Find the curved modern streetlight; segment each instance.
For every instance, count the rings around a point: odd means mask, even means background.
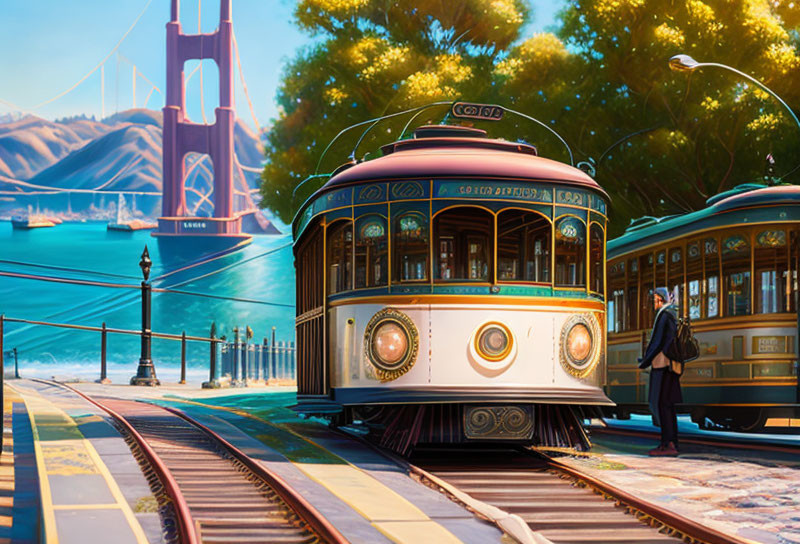
[[[732,72],[746,79],[776,99],[789,113],[789,114],[800,129],[800,121],[792,109],[786,103],[783,99],[761,82],[745,73],[727,65],[709,62],[698,62],[690,56],[685,54],[679,54],[669,58],[669,66],[671,70],[678,72],[692,72],[698,68],[707,67],[715,67],[724,69]],[[793,173],[800,168],[800,163],[790,171],[782,176],[781,179]]]

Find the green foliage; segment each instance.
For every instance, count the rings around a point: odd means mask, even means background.
[[[304,50],[286,68],[278,97],[282,111],[269,134],[261,202],[288,222],[300,204],[321,184],[317,179],[307,182],[292,199],[292,190],[314,170],[324,147],[344,126],[434,101],[456,99],[499,103],[534,116],[563,134],[579,159],[598,159],[597,179],[612,195],[613,230],[619,233],[633,217],[681,212],[704,207],[705,199],[736,184],[758,180],[763,175],[765,154],[774,154],[781,174],[796,166],[800,131],[775,99],[746,83],[740,76],[717,68],[702,68],[690,74],[670,72],[666,59],[677,53],[688,53],[700,61],[731,65],[759,79],[792,104],[800,103],[799,6],[783,0],[588,0],[567,4],[558,37],[549,33],[521,36],[529,14],[523,0],[466,0],[458,2],[351,0],[300,0],[295,15],[298,24],[313,36],[315,45]],[[537,126],[521,121],[486,127],[492,136],[535,142],[543,156],[567,161],[562,144]],[[407,117],[382,124],[369,132],[354,154],[356,158],[377,156],[379,145],[399,136]],[[330,172],[351,154],[361,130],[354,130],[332,147],[318,171]],[[414,123],[439,122],[447,107],[427,109]],[[786,180],[800,181],[800,170]]]
[[[286,68],[278,97],[281,113],[268,135],[266,150],[267,163],[262,178],[262,205],[275,211],[283,221],[290,221],[299,205],[321,184],[318,180],[308,181],[292,199],[292,191],[306,176],[313,174],[324,147],[340,130],[354,123],[431,102],[465,96],[486,97],[491,91],[492,75],[498,54],[517,38],[528,13],[524,0],[469,0],[457,3],[402,0],[391,2],[372,0],[300,0],[295,13],[298,24],[315,36],[316,45],[301,52]],[[369,133],[357,151],[357,158],[376,156],[378,143],[390,140],[387,134],[399,134],[406,119],[382,125]],[[350,156],[360,131],[353,131],[332,147],[318,171],[330,172]],[[428,111],[418,120],[438,122],[447,110],[441,108]]]
[[[614,232],[619,233],[633,216],[676,213],[704,207],[706,198],[741,183],[762,180],[766,154],[772,153],[778,162],[777,173],[785,173],[797,165],[800,130],[776,100],[732,72],[709,66],[688,74],[669,71],[666,59],[678,53],[687,53],[699,61],[725,64],[756,77],[791,104],[800,103],[800,58],[797,52],[800,9],[792,3],[751,0],[666,1],[660,0],[599,0],[570,4],[562,15],[564,23],[560,35],[585,65],[585,76],[577,85],[582,95],[573,107],[579,114],[564,121],[571,141],[585,153],[599,159],[606,148],[627,135],[648,128],[654,129],[633,137],[606,153],[597,169],[597,179],[613,197]],[[799,171],[785,181],[800,181]]]

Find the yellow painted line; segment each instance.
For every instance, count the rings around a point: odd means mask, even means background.
[[[434,542],[438,544],[457,544],[462,542],[456,537],[437,523],[432,521],[409,521],[407,522],[379,522],[371,524],[375,527],[388,538],[397,543],[414,542]]]
[[[78,510],[101,509],[120,509],[120,505],[116,503],[110,504],[78,504],[70,505],[72,504],[56,505],[53,506],[54,510]]]
[[[369,521],[377,529],[399,544],[416,544],[420,542],[433,542],[456,543],[461,541],[444,527],[432,520],[414,504],[355,465],[326,449],[319,444],[286,426],[274,423],[244,411],[230,407],[209,405],[185,399],[171,398],[168,400],[231,413],[249,418],[288,433],[341,460],[341,464],[290,462],[313,481],[317,482]]]
[[[40,482],[46,544],[58,544],[58,538],[55,520],[55,510],[117,508],[121,510],[139,544],[148,544],[148,539],[112,475],[91,443],[83,436],[74,420],[65,412],[33,390],[28,390],[29,399],[18,391],[26,404],[33,429],[35,451]],[[105,504],[95,505],[54,505],[49,484],[48,474],[64,474],[66,469],[67,475],[100,473],[117,504],[110,506]],[[82,438],[66,438],[54,441],[58,444],[47,444],[47,448],[42,448],[40,433],[44,434],[62,432],[66,436],[78,436]],[[54,456],[69,453],[71,458],[82,462],[68,469],[53,462]],[[35,407],[39,411],[33,412],[30,407]],[[40,419],[40,424],[36,423],[37,415]],[[45,449],[49,450],[45,456]]]
[[[325,487],[335,495],[344,501],[356,511],[370,521],[379,520],[396,521],[400,522],[408,520],[419,521],[430,521],[430,518],[415,505],[358,468],[348,464],[338,465],[315,463],[292,463],[313,480]]]
[[[55,515],[53,508],[52,496],[46,471],[39,438],[33,415],[27,400],[18,390],[17,392],[26,408],[31,426],[34,444],[34,450],[40,487],[40,494],[42,510],[43,526],[43,535],[45,544],[58,544],[58,537],[56,528]]]

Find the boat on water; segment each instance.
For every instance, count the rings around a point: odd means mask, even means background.
[[[53,219],[45,216],[18,216],[12,218],[11,222],[14,229],[22,229],[24,230],[36,228],[52,227],[56,226],[57,223],[52,220]]]
[[[107,224],[107,230],[112,231],[132,232],[133,231],[153,229],[157,227],[157,223],[151,222],[144,220],[131,218],[132,212],[128,212],[125,202],[124,194],[119,194],[117,207],[116,220]]]
[[[33,213],[32,206],[29,205],[27,215],[20,215],[12,217],[11,221],[13,229],[27,230],[37,228],[53,227],[62,222],[60,218],[39,213],[37,205],[37,211]]]

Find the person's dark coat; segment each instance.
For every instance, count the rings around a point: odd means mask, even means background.
[[[675,306],[671,304],[661,308],[656,317],[651,338],[644,355],[640,361],[639,368],[644,369],[651,366],[653,359],[660,353],[665,351],[668,346],[672,343],[677,333],[677,318]]]
[[[673,341],[677,333],[677,311],[674,305],[670,304],[661,308],[656,317],[651,338],[644,355],[640,360],[639,368],[644,369],[651,366],[654,358],[660,353],[664,352]],[[653,423],[657,426],[661,426],[659,414],[659,405],[663,403],[675,404],[683,402],[678,375],[673,373],[668,367],[663,369],[652,369],[650,377],[649,403],[653,419]]]

